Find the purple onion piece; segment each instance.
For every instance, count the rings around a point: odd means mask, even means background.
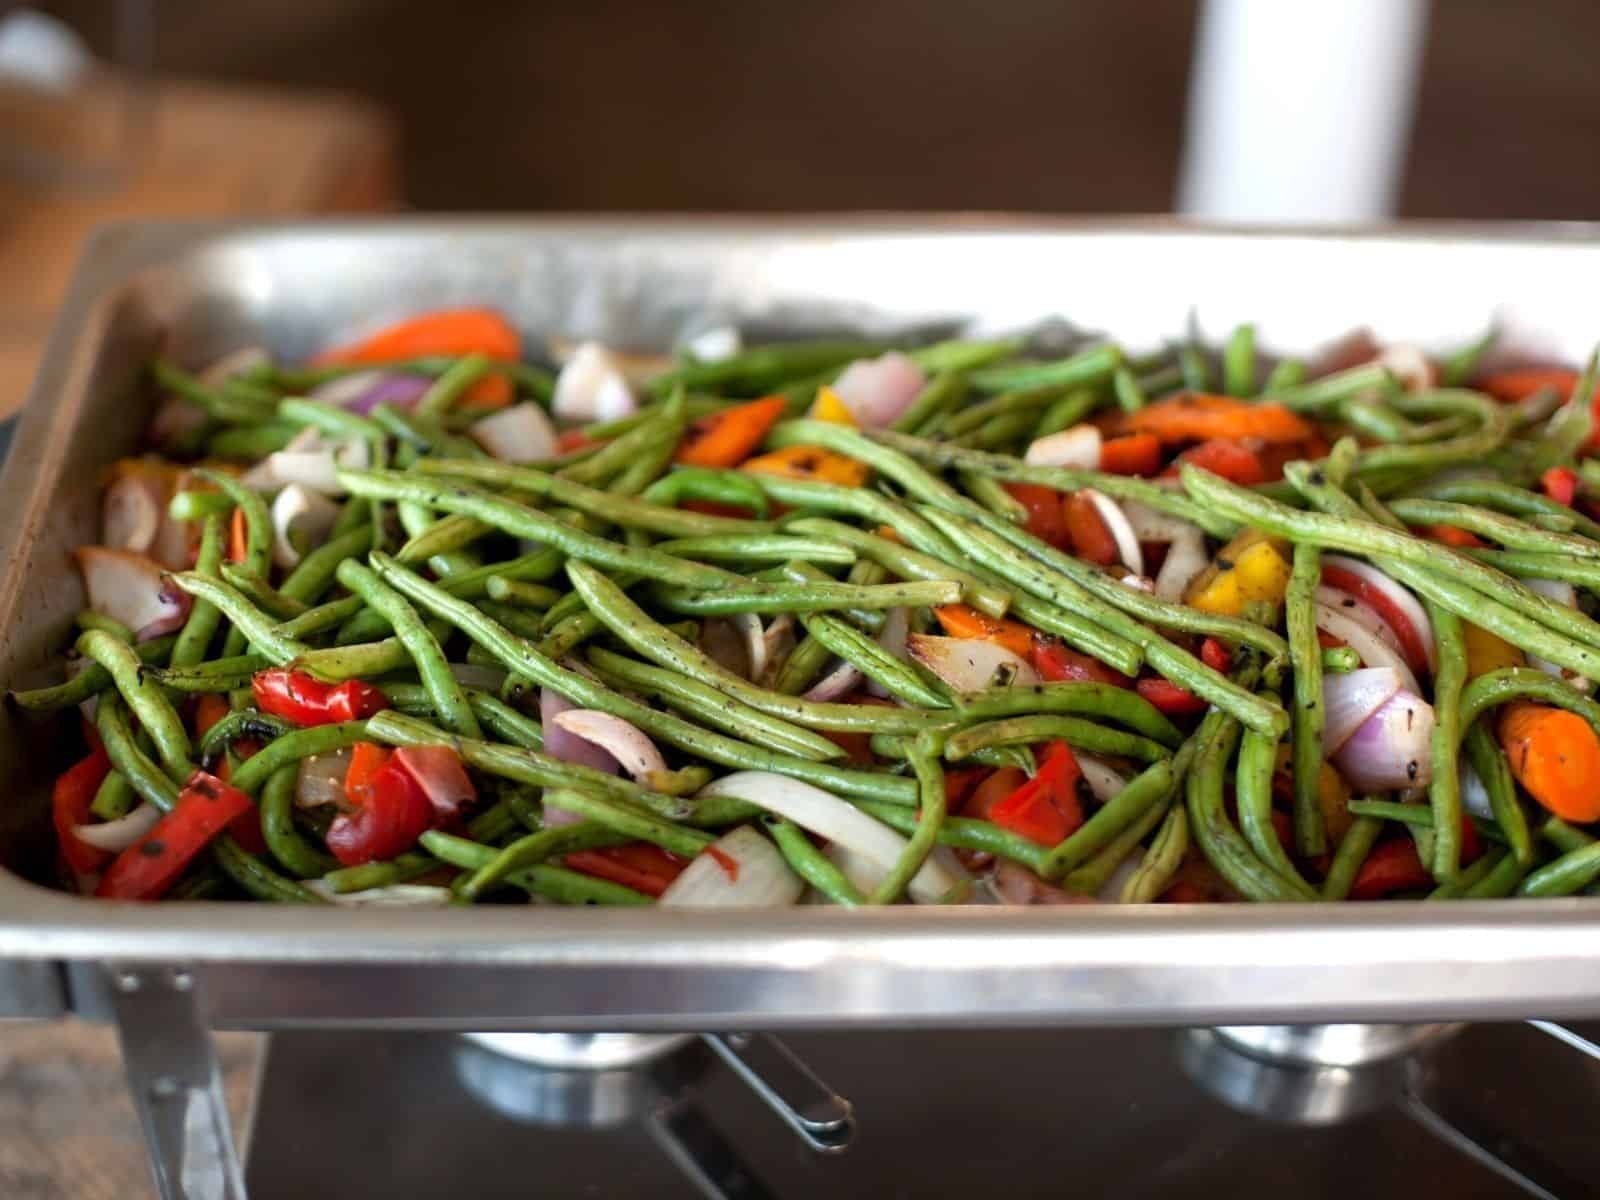
[[[544,753],[561,761],[589,767],[611,774],[619,774],[620,766],[612,755],[593,743],[561,727],[553,718],[577,707],[553,690],[544,687],[540,693],[540,718],[544,736]],[[544,810],[544,823],[551,827],[571,824],[583,819],[579,815],[546,803]]]
[[[163,577],[163,583],[159,598],[163,608],[162,615],[136,631],[136,641],[143,642],[175,633],[183,627],[189,615],[193,600],[192,596],[175,585],[169,578]]]
[[[374,407],[381,403],[400,410],[409,410],[427,392],[433,381],[425,377],[407,374],[384,375],[365,393],[348,404],[349,410],[360,415],[368,415]]]

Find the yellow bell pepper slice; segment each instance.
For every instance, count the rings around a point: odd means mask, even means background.
[[[832,388],[824,385],[819,388],[816,398],[808,414],[811,419],[844,425],[854,428],[859,425],[850,409]]]
[[[1250,530],[1232,541],[1220,551],[1212,567],[1197,577],[1186,599],[1188,606],[1213,614],[1238,617],[1250,606],[1264,603],[1276,606],[1284,598],[1291,572],[1291,566],[1279,540]]]
[[[870,475],[870,468],[862,462],[820,447],[798,445],[786,447],[746,460],[742,465],[742,470],[853,487],[863,486]]]
[[[1506,667],[1519,667],[1525,665],[1525,656],[1522,650],[1489,631],[1467,622],[1463,622],[1463,634],[1468,665],[1468,677],[1474,678],[1489,671]]]
[[[1325,761],[1321,765],[1318,784],[1318,801],[1330,845],[1336,847],[1354,821],[1347,804],[1352,797],[1348,783],[1332,764]],[[1281,785],[1287,790],[1292,788],[1292,750],[1287,744],[1278,748],[1276,774],[1282,781]],[[1275,779],[1275,787],[1280,785]]]

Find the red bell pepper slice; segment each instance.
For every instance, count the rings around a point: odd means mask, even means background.
[[[96,891],[97,896],[120,899],[155,899],[163,895],[211,840],[256,807],[249,796],[212,775],[197,769],[189,776],[172,810],[162,816],[152,829],[122,852],[105,872]]]
[[[1082,773],[1067,743],[1058,740],[1051,743],[1044,755],[1034,776],[990,809],[989,819],[995,824],[1041,845],[1055,846],[1083,824],[1084,814],[1076,793],[1076,784]]]
[[[1130,686],[1129,679],[1110,667],[1089,656],[1073,650],[1058,641],[1041,637],[1034,640],[1028,655],[1030,663],[1046,682],[1074,681],[1102,683],[1124,688]]]
[[[69,865],[77,872],[87,874],[100,869],[111,857],[109,853],[79,841],[73,834],[74,827],[90,823],[92,801],[111,768],[104,748],[98,748],[57,778],[52,792],[52,818],[60,848]]]
[[[1217,438],[1200,443],[1178,456],[1182,462],[1187,462],[1206,470],[1240,486],[1252,486],[1266,481],[1267,471],[1259,455],[1236,441]]]
[[[1215,638],[1207,637],[1202,643],[1200,657],[1206,665],[1219,672],[1226,673],[1231,665],[1231,653],[1228,648]]]
[[[660,896],[687,865],[686,860],[645,841],[602,849],[573,852],[564,856],[563,863],[568,869],[622,885],[651,896]]]
[[[1118,561],[1119,553],[1115,539],[1092,500],[1080,491],[1069,497],[1064,507],[1064,516],[1073,552],[1080,559],[1101,565],[1107,565]]]
[[[1425,647],[1417,630],[1405,613],[1384,591],[1360,575],[1336,566],[1323,565],[1322,580],[1329,586],[1346,592],[1373,609],[1389,626],[1394,633],[1409,666],[1419,674],[1428,671],[1428,660]]]
[[[1058,549],[1068,549],[1070,542],[1063,506],[1063,495],[1056,490],[1042,485],[1025,483],[1012,483],[1002,485],[1007,493],[1026,508],[1028,515],[1025,527],[1027,532]]]
[[[1358,900],[1377,899],[1397,891],[1418,889],[1432,885],[1434,879],[1421,863],[1414,841],[1408,836],[1402,836],[1379,845],[1370,854],[1358,872],[1350,890],[1350,898]]]
[[[1027,777],[1019,768],[1006,767],[995,770],[979,783],[966,799],[959,811],[961,816],[982,820],[990,820],[994,807],[1007,798],[1027,781]]]
[[[1169,680],[1157,677],[1146,677],[1138,680],[1135,686],[1137,693],[1160,711],[1168,715],[1183,715],[1203,712],[1208,708],[1208,702]]]
[[[360,680],[348,680],[335,684],[323,683],[307,673],[280,668],[257,672],[252,679],[252,691],[258,708],[303,727],[352,721],[369,717],[388,707],[387,699],[380,690]]]
[[[346,798],[350,807],[359,808],[371,798],[373,776],[389,761],[390,752],[377,744],[366,742],[357,742],[352,748],[352,756],[346,772],[344,786]]]
[[[427,797],[437,818],[444,823],[451,820],[476,799],[476,791],[457,753],[448,746],[440,745],[406,746],[395,751],[391,761],[409,773]]]
[[[945,794],[947,811],[954,813],[961,811],[963,805],[979,784],[989,773],[989,767],[973,767],[945,771]]]
[[[1107,439],[1102,443],[1099,467],[1101,471],[1110,474],[1146,476],[1154,474],[1160,466],[1161,452],[1160,441],[1154,434],[1142,433]]]
[[[352,865],[395,857],[414,846],[419,836],[434,824],[434,811],[425,792],[412,775],[391,757],[365,781],[364,798],[353,811],[337,816],[324,839],[330,851],[343,865]]]
[[[1571,507],[1576,499],[1578,476],[1571,468],[1558,466],[1547,469],[1541,476],[1541,485],[1547,496],[1564,506]]]

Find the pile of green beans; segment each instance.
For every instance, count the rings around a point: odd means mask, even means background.
[[[355,369],[267,363],[224,379],[157,359],[150,387],[195,411],[191,429],[161,448],[188,469],[164,519],[186,523],[193,562],[166,574],[189,608],[167,636],[143,639],[111,611],[78,614],[69,679],[10,696],[24,714],[65,713],[89,701],[108,767],[87,819],[115,821],[142,803],[170,813],[195,769],[222,772],[257,805],[260,840],[239,824],[210,842],[169,894],[294,903],[354,898],[423,877],[446,884],[454,904],[532,897],[565,904],[649,905],[671,874],[736,828],[753,827],[818,898],[848,907],[901,902],[931,867],[1022,870],[1039,896],[1091,894],[1122,903],[1206,897],[1289,904],[1372,896],[1455,899],[1600,893],[1600,826],[1551,815],[1496,726],[1503,705],[1564,708],[1600,739],[1600,707],[1584,681],[1600,679],[1600,460],[1588,461],[1589,409],[1560,395],[1513,407],[1480,385],[1485,336],[1438,360],[1439,386],[1418,389],[1374,361],[1313,378],[1299,360],[1270,361],[1244,324],[1213,347],[1191,335],[1150,356],[1101,340],[1058,351],[1021,337],[911,345],[845,339],[756,346],[715,362],[688,359],[636,386],[637,412],[576,427],[577,447],[535,462],[498,462],[475,437],[474,384],[498,374],[519,405],[550,406],[555,379],[544,367],[469,354],[407,359],[385,369],[428,380],[412,411],[381,403],[365,416],[311,393]],[[1416,779],[1351,798],[1323,697],[1366,663],[1362,647],[1324,644],[1318,622],[1327,553],[1359,557],[1418,602],[1428,660],[1409,662],[1435,730]],[[346,815],[297,802],[303,763],[366,742],[381,747],[448,746],[478,791],[464,819],[383,860],[340,861],[328,830]],[[1308,423],[1319,434],[1261,483],[1231,483],[1184,453],[1200,436],[1159,434],[1161,471],[1131,476],[1029,448],[1089,421],[1102,441],[1150,428],[1194,391],[1218,394],[1247,424],[1256,405]],[[1092,557],[1070,497],[1089,488],[1118,510],[1199,540],[1215,567],[1176,592]],[[767,772],[824,792],[898,841],[871,878],[821,845],[797,813],[699,790],[733,771]],[[271,494],[247,471],[309,429],[331,447],[324,486],[339,507],[311,541],[275,528]],[[809,417],[813,400],[854,362],[894,352],[925,376],[913,400],[881,429]],[[258,707],[251,680],[271,667],[376,686],[389,707],[368,718],[301,727]],[[573,738],[540,723],[558,702],[628,724],[655,752],[612,773],[566,760]],[[1270,539],[1283,569],[1272,593],[1233,605],[1196,599],[1233,564],[1223,547],[1243,534]],[[783,414],[725,462],[673,460],[757,397],[781,396]],[[806,447],[859,477],[793,468],[740,470],[742,458]],[[666,863],[662,878],[606,874],[595,863],[622,845]],[[951,656],[989,640],[990,675],[964,674]],[[1414,875],[1381,886],[1374,865],[1415,851]],[[1360,598],[1409,655],[1389,598]],[[1482,632],[1510,643],[1510,660],[1476,663]],[[228,713],[201,732],[196,697],[223,696]],[[1060,745],[1095,786],[1064,779]],[[1140,530],[1146,555],[1178,534]],[[1120,557],[1126,532],[1100,515]],[[1593,362],[1569,394],[1593,393]]]

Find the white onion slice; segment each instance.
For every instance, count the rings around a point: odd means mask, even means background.
[[[1460,792],[1463,808],[1471,815],[1487,820],[1494,820],[1493,808],[1486,786],[1471,765],[1464,754],[1458,760],[1458,773]]]
[[[1402,677],[1393,667],[1361,668],[1344,674],[1325,675],[1322,684],[1324,712],[1323,753],[1325,758],[1331,758],[1370,717],[1402,688]]]
[[[875,639],[878,645],[890,655],[902,661],[907,659],[907,639],[909,634],[911,609],[897,608],[888,611],[883,625]],[[868,694],[881,698],[891,698],[891,693],[878,682],[870,680],[865,684]]]
[[[281,490],[273,500],[270,511],[273,529],[272,557],[275,565],[288,569],[296,567],[303,558],[295,543],[300,541],[313,548],[322,544],[327,538],[340,514],[340,508],[325,496],[300,484],[290,484]]]
[[[958,692],[969,693],[1010,685],[1033,686],[1041,680],[1034,668],[1016,654],[995,642],[980,639],[947,637],[912,633],[907,636],[907,650],[912,657]]]
[[[1095,895],[1096,899],[1103,903],[1118,903],[1127,885],[1142,864],[1145,853],[1143,847],[1136,847],[1116,867]]]
[[[681,348],[697,361],[703,363],[721,362],[741,352],[742,340],[738,327],[730,325],[718,325],[699,331],[684,339],[680,344]]]
[[[1332,566],[1357,575],[1378,590],[1400,611],[1404,614],[1421,641],[1429,670],[1436,670],[1438,665],[1434,634],[1431,623],[1424,608],[1414,595],[1383,572],[1367,563],[1347,556],[1330,554],[1323,557],[1323,566]]]
[[[151,552],[162,524],[164,491],[160,478],[153,473],[135,468],[123,471],[110,485],[105,493],[102,510],[103,537],[108,548],[146,554]]]
[[[88,605],[93,611],[112,618],[137,631],[171,620],[180,612],[179,603],[172,599],[164,579],[165,571],[159,563],[142,555],[95,545],[77,547],[75,554],[88,596]]]
[[[888,875],[888,868],[881,866],[874,860],[853,851],[838,842],[831,842],[821,851],[863,895],[870,896]],[[929,861],[938,860],[938,864],[960,883],[971,880],[971,874],[949,847],[936,846],[930,854]],[[979,888],[973,890],[973,898],[963,903],[996,903],[992,890]],[[941,902],[949,904],[952,900],[948,892]]]
[[[673,354],[624,350],[601,345],[610,360],[630,385],[641,385],[658,375],[674,369],[680,365]],[[596,343],[580,341],[560,335],[552,335],[546,339],[546,349],[549,356],[559,367],[565,368],[586,345]]]
[[[1350,785],[1358,791],[1376,791],[1427,785],[1431,779],[1431,745],[1435,724],[1434,709],[1411,690],[1400,690],[1359,727],[1334,757],[1334,764]]]
[[[1203,534],[1199,527],[1190,522],[1155,509],[1133,500],[1123,499],[1118,504],[1141,542],[1166,543],[1197,536],[1203,538]]]
[[[557,434],[542,407],[530,402],[522,402],[507,407],[474,423],[469,429],[470,435],[495,459],[516,465],[544,461],[556,456]]]
[[[161,818],[161,812],[152,802],[146,801],[121,818],[109,822],[75,826],[72,835],[86,845],[112,853],[120,853],[150,831]]]
[[[649,737],[625,720],[597,710],[570,709],[554,716],[555,725],[602,749],[636,780],[644,778],[654,772],[665,772],[667,767],[662,755]]]
[[[359,891],[339,893],[334,890],[332,885],[321,879],[305,880],[303,886],[336,905],[387,907],[443,907],[451,904],[452,894],[447,887],[415,884],[393,884]]]
[[[298,807],[313,808],[328,804],[339,805],[346,799],[345,783],[353,753],[352,747],[307,757],[300,761],[296,785],[295,802]]]
[[[1094,425],[1080,424],[1036,440],[1029,445],[1023,458],[1027,465],[1070,467],[1088,470],[1099,469],[1103,439],[1100,430]]]
[[[545,754],[559,760],[615,774],[620,769],[616,759],[603,748],[566,729],[557,722],[558,716],[577,708],[557,691],[542,687],[540,694],[540,719],[545,738]]]
[[[1002,858],[997,865],[993,875],[993,887],[1002,903],[1015,906],[1093,904],[1097,901],[1094,897],[1072,894],[1049,884],[1036,874],[1012,860]]]
[[[1112,799],[1122,790],[1126,782],[1123,776],[1097,757],[1076,751],[1075,757],[1084,779],[1095,799],[1103,805]]]
[[[1418,690],[1416,678],[1402,655],[1377,635],[1346,614],[1321,603],[1316,603],[1314,607],[1316,615],[1316,627],[1355,649],[1362,663],[1369,667],[1389,667],[1398,672],[1405,688],[1412,691]]]
[[[1210,564],[1203,535],[1197,528],[1193,533],[1173,540],[1155,580],[1155,593],[1158,598],[1176,603],[1180,602],[1191,584]]]
[[[864,674],[852,664],[843,660],[834,660],[835,664],[822,678],[803,694],[802,698],[810,701],[825,702],[836,700],[856,690],[865,678]]]
[[[1393,629],[1374,609],[1345,591],[1325,585],[1319,585],[1315,590],[1314,597],[1316,601],[1349,617],[1383,640],[1398,653],[1403,654],[1403,650]]]
[[[765,671],[767,663],[767,645],[760,615],[755,613],[738,613],[728,619],[743,642],[748,666],[747,678],[754,680],[759,679]]]
[[[182,589],[169,577],[164,577],[160,596],[164,607],[160,615],[135,630],[135,640],[141,642],[166,636],[178,632],[186,623],[193,604],[193,597]]]
[[[745,799],[788,818],[796,824],[863,855],[884,868],[892,868],[907,843],[902,836],[835,796],[804,782],[770,772],[742,771],[720,778],[698,793],[703,796],[733,796]],[[920,903],[938,903],[960,880],[931,855],[912,879],[907,889],[912,899]]]
[[[758,908],[789,907],[797,902],[806,885],[792,870],[776,846],[752,827],[744,824],[724,835],[707,850],[699,853],[663,892],[656,903],[662,907],[723,908]],[[733,863],[731,869],[718,855]]]
[[[1407,392],[1415,393],[1426,391],[1436,386],[1437,372],[1432,362],[1421,348],[1413,344],[1404,343],[1387,346],[1377,357],[1375,361],[1397,379]]]
[[[1090,500],[1115,541],[1121,562],[1136,576],[1144,575],[1144,559],[1137,535],[1119,506],[1111,498],[1092,488],[1086,488],[1080,493]]]
[[[764,685],[769,684],[797,643],[796,623],[792,614],[780,614],[767,626],[762,635],[762,654],[764,665],[761,672],[753,674],[755,681]]]
[[[1574,609],[1578,607],[1577,589],[1570,583],[1556,580],[1529,578],[1521,581],[1531,590],[1558,604]],[[1587,693],[1593,688],[1593,681],[1571,672],[1552,661],[1530,654],[1527,663],[1540,671],[1562,679],[1580,691]]]
[[[610,421],[629,415],[637,409],[636,401],[620,363],[606,347],[593,341],[580,344],[559,372],[554,391],[551,410],[557,417],[572,421]]]
[[[839,375],[831,387],[863,428],[883,428],[892,423],[913,403],[927,383],[926,376],[914,362],[898,351],[890,351],[876,359],[851,362]]]

